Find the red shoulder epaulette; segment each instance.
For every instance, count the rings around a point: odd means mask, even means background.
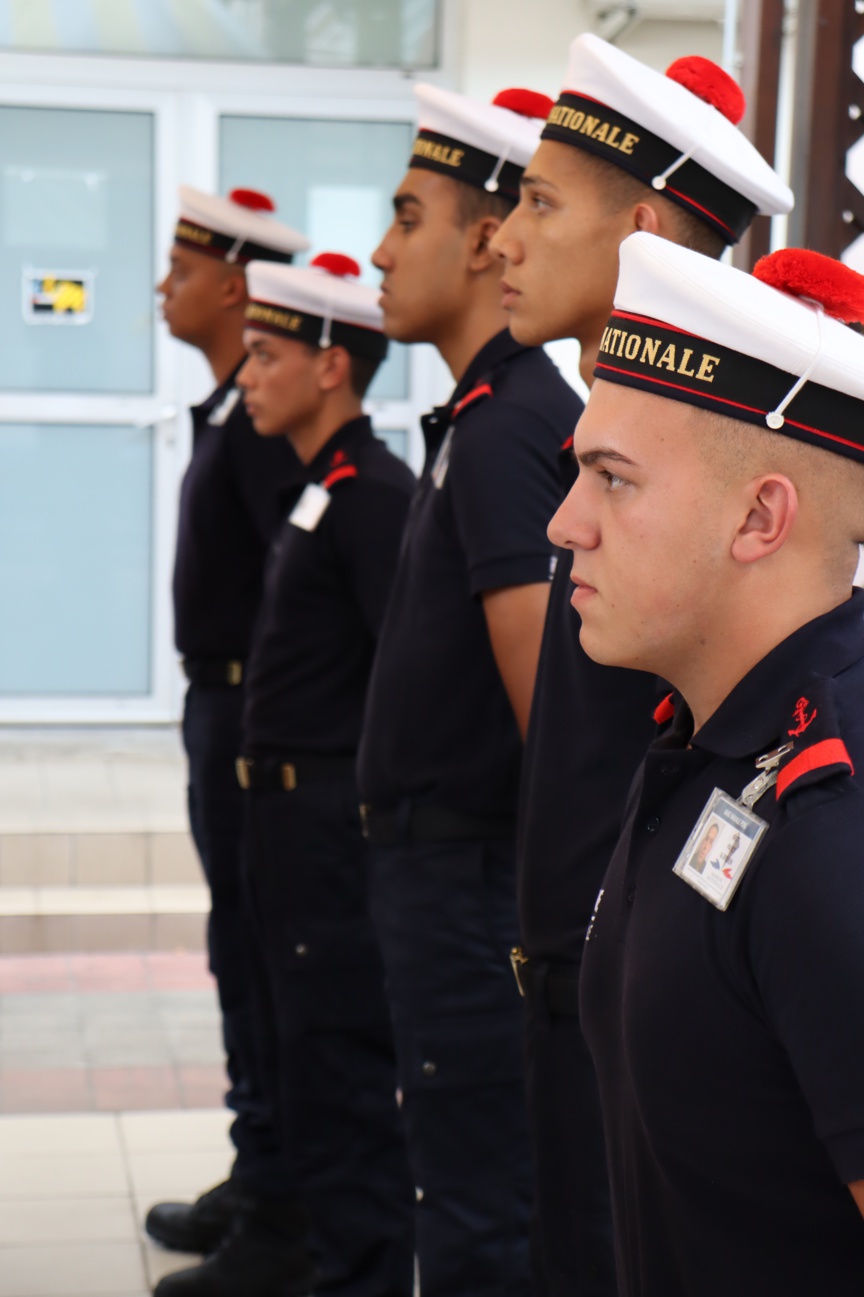
[[[346,453],[339,449],[332,456],[329,465],[329,471],[320,484],[325,490],[329,490],[340,481],[358,476],[358,468],[349,462]]]
[[[792,708],[792,718],[784,738],[790,738],[794,746],[780,766],[776,786],[776,796],[779,803],[791,791],[815,784],[835,775],[854,775],[854,766],[845,744],[839,736],[839,726],[836,719],[830,690],[821,680],[808,690],[809,696],[800,696]]]
[[[670,692],[657,706],[653,713],[653,719],[659,725],[663,725],[672,719],[675,713],[674,698],[674,692]]]
[[[489,383],[481,383],[467,393],[464,397],[459,400],[453,408],[451,415],[452,420],[456,418],[463,412],[466,407],[480,399],[493,395],[493,389]]]

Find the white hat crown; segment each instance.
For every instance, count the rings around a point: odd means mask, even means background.
[[[234,189],[227,197],[215,196],[183,184],[179,189],[180,216],[175,236],[178,241],[227,260],[246,263],[256,258],[286,260],[311,246],[304,235],[275,219],[276,205],[269,196],[253,189]]]

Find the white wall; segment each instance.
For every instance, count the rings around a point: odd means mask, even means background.
[[[575,36],[586,30],[601,31],[583,0],[465,0],[461,5],[461,62],[459,90],[481,99],[491,99],[502,87],[522,86],[540,90],[556,97],[564,82],[569,44]],[[643,20],[632,26],[619,43],[623,49],[662,72],[677,57],[697,53],[720,62],[722,53],[722,22],[689,22]]]

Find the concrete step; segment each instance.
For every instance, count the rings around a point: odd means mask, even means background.
[[[64,952],[146,951],[159,950],[184,951],[204,949],[209,896],[205,885],[158,885],[98,887],[92,886],[0,887],[0,955]]]
[[[189,833],[185,831],[161,832],[144,830],[121,832],[104,831],[94,832],[0,832],[0,887],[75,887],[192,885],[202,882],[200,865]]]

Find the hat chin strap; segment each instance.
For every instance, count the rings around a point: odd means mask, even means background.
[[[660,191],[666,188],[668,178],[683,165],[690,160],[698,147],[698,144],[694,144],[689,150],[684,153],[663,172],[652,178],[651,183],[653,189]]]
[[[499,158],[490,176],[484,183],[484,188],[487,192],[494,193],[499,189],[499,183],[498,178],[503,167],[508,158],[510,151],[510,146],[509,144]]]
[[[323,319],[321,334],[319,340],[318,346],[322,349],[327,349],[332,345],[331,336],[332,317],[325,312]]]
[[[774,410],[766,414],[766,425],[772,430],[778,430],[784,426],[785,422],[784,411],[809,380],[821,356],[823,349],[823,335],[822,322],[824,315],[824,308],[822,303],[809,298],[800,298],[805,302],[814,307],[816,311],[817,329],[817,347],[810,364],[785,397]]]
[[[240,250],[246,241],[245,237],[238,237],[226,254],[225,259],[227,263],[236,263]]]

